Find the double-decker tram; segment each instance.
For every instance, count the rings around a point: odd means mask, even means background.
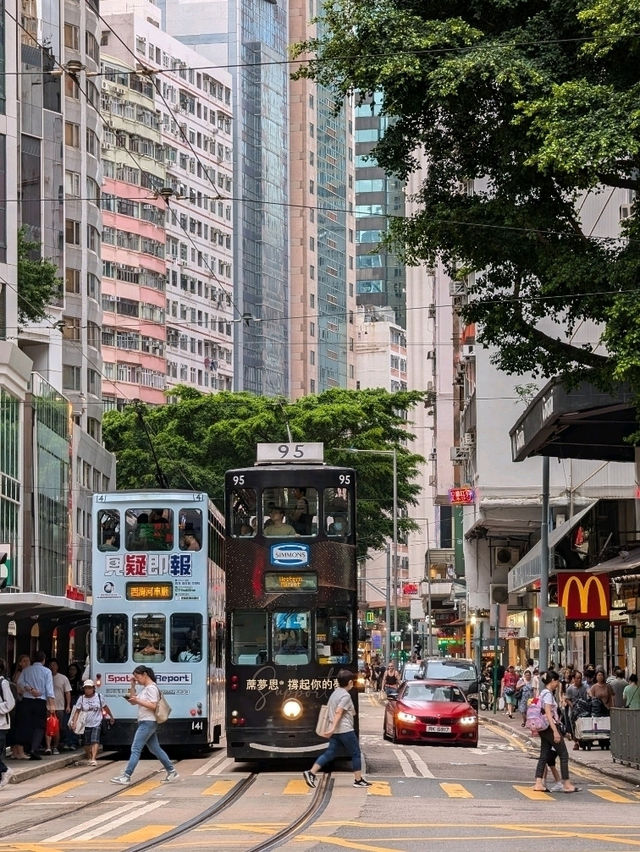
[[[259,444],[255,467],[228,471],[225,477],[225,499],[227,534],[225,558],[226,602],[226,716],[227,754],[239,761],[317,755],[328,743],[314,732],[319,710],[335,687],[337,672],[344,667],[357,672],[357,573],[355,527],[356,486],[354,469],[324,466],[322,444]]]
[[[221,740],[224,710],[224,580],[223,576],[224,520],[205,494],[175,490],[142,490],[97,494],[93,496],[92,610],[90,655],[91,675],[116,717],[116,725],[103,740],[107,746],[130,746],[137,718],[137,707],[124,700],[134,668],[142,663],[153,669],[159,686],[173,710],[168,720],[159,730],[162,744],[205,747]]]

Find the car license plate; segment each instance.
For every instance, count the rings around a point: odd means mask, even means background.
[[[427,725],[426,728],[427,733],[451,733],[451,726],[431,725]]]

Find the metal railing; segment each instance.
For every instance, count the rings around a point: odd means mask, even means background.
[[[640,711],[623,708],[612,708],[610,712],[611,722],[611,729],[610,750],[613,761],[640,769]]]

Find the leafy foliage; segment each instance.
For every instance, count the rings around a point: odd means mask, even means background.
[[[167,487],[203,490],[222,508],[224,475],[227,470],[254,465],[257,442],[287,442],[287,425],[294,441],[324,442],[326,463],[356,468],[358,475],[358,527],[360,553],[382,548],[392,534],[393,484],[392,454],[349,453],[349,449],[396,451],[399,517],[398,524],[399,535],[415,528],[415,524],[403,515],[407,507],[414,503],[420,487],[414,482],[422,458],[407,448],[413,437],[407,427],[410,410],[425,401],[426,395],[419,392],[389,393],[383,390],[354,391],[335,389],[291,402],[244,393],[203,394],[191,388],[181,386],[170,391],[179,401],[158,407],[147,407],[137,404],[120,412],[106,412],[103,422],[103,434],[106,447],[117,455],[118,488],[158,487],[158,470],[162,473]]]
[[[640,2],[636,0],[446,0],[334,0],[325,6],[321,37],[296,47],[294,55],[312,57],[298,72],[334,89],[337,110],[345,97],[382,94],[382,113],[391,119],[383,139],[375,147],[375,157],[388,172],[405,178],[418,167],[417,151],[424,151],[430,164],[416,196],[419,211],[409,219],[390,218],[390,240],[408,263],[433,262],[438,254],[454,278],[471,273],[469,303],[462,310],[465,320],[478,323],[479,341],[497,348],[496,363],[506,372],[548,376],[560,374],[569,382],[588,376],[603,387],[624,378],[640,389],[640,349],[628,340],[640,338],[640,228],[636,207],[622,228],[622,240],[598,237],[598,227],[582,227],[593,194],[602,205],[609,201],[616,223],[620,198],[613,189],[637,189],[640,181]],[[576,345],[571,339],[581,325],[590,329],[589,342]],[[473,195],[467,192],[470,179],[477,181]]]
[[[58,268],[56,264],[49,260],[40,257],[40,243],[28,239],[25,228],[20,228],[18,232],[17,252],[18,256],[18,272],[17,291],[18,321],[22,324],[29,322],[35,323],[47,317],[47,308],[61,292],[61,280],[58,276]]]

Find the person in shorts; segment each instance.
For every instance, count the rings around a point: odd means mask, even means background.
[[[70,727],[74,728],[77,715],[81,710],[87,713],[83,740],[87,766],[96,766],[103,718],[108,717],[113,723],[114,719],[111,711],[97,691],[93,680],[88,679],[83,682],[83,693],[76,702],[69,721]]]

